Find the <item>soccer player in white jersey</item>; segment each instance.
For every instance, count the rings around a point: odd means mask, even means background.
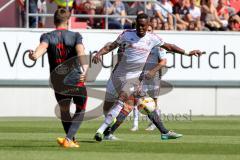
[[[162,66],[161,68],[166,66],[167,61],[166,56],[166,51],[163,49],[159,47],[154,47],[151,51],[151,52],[144,67],[144,70],[141,77],[143,86],[142,87],[143,92],[147,93],[147,95],[154,99],[154,100],[156,104],[156,110],[158,114],[159,115],[160,115],[160,111],[158,107],[158,103],[157,102],[160,91],[160,78],[161,76],[159,72],[156,72],[156,74],[153,78],[149,79],[144,78],[144,75],[147,75],[148,71],[155,67],[158,64]],[[137,131],[138,129],[139,114],[137,106],[134,106],[133,113],[133,129],[132,127],[131,131]],[[152,123],[152,121],[146,129],[147,130],[153,130],[157,127]],[[153,33],[153,29],[152,25],[149,25],[148,28],[148,32]]]
[[[136,30],[131,30],[125,31],[113,42],[105,46],[93,57],[92,61],[95,63],[101,62],[102,55],[106,54],[115,49],[121,45],[124,47],[124,53],[119,61],[118,65],[114,71],[111,76],[112,82],[119,96],[118,97],[111,109],[107,114],[105,118],[104,122],[97,131],[94,138],[98,141],[101,141],[103,137],[103,133],[106,129],[113,121],[119,114],[122,109],[124,105],[129,104],[131,107],[133,104],[132,99],[134,98],[134,94],[136,90],[139,85],[139,77],[142,72],[148,56],[150,52],[155,46],[159,46],[168,51],[176,53],[191,55],[201,55],[201,51],[195,50],[188,52],[180,48],[173,44],[167,43],[165,42],[156,35],[151,33],[147,33],[149,22],[148,15],[144,14],[139,14],[136,19]],[[154,114],[149,115],[149,119],[158,127],[159,120],[159,116]],[[154,77],[156,72],[160,69],[158,65],[148,72],[147,78],[151,78]]]
[[[156,66],[158,65],[159,70],[160,69],[166,65],[166,51],[159,47],[154,47],[151,51],[146,63],[145,64],[144,69],[139,79],[141,80],[141,87],[143,95],[141,96],[146,96],[146,93],[155,100],[156,106],[157,107],[155,111],[148,115],[148,117],[150,117],[156,122],[158,129],[161,133],[161,139],[165,140],[170,139],[175,139],[181,137],[182,135],[170,130],[166,129],[161,119],[156,119],[154,120],[154,116],[157,118],[160,116],[160,113],[157,106],[157,97],[159,96],[160,82],[159,75],[160,77],[159,72],[156,72],[155,76],[154,77],[149,79],[147,78],[148,72]],[[125,104],[125,105],[116,118],[116,123],[114,123],[104,131],[104,139],[107,140],[119,140],[118,138],[114,136],[114,133],[121,124],[132,110],[131,106]],[[105,104],[111,104],[106,102],[111,102],[113,106],[113,101],[118,99],[118,94],[114,88],[114,87],[110,78],[107,84],[106,94],[105,98]],[[130,130],[135,131],[138,129],[138,111],[136,105],[133,110],[134,114],[134,127]],[[121,46],[120,46],[118,50],[118,56],[119,62],[120,61],[124,51]],[[151,123],[147,129],[152,130],[156,128],[155,124]],[[105,105],[104,105],[104,110],[105,112],[109,110],[109,106],[111,107],[111,105]],[[152,27],[150,24],[148,27],[148,32],[152,33]]]

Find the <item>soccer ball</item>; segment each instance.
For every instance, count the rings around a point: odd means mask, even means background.
[[[155,110],[156,106],[155,101],[150,97],[141,97],[143,98],[139,98],[138,101],[137,105],[138,107],[139,112],[145,115],[147,115]]]

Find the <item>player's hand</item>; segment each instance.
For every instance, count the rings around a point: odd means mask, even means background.
[[[145,76],[145,79],[149,80],[150,79],[154,78],[156,74],[156,72],[152,70],[150,70],[150,72],[149,70]]]
[[[92,62],[96,64],[102,61],[101,56],[101,55],[97,53],[94,57],[93,56]]]
[[[84,73],[80,75],[79,83],[80,82],[85,82],[86,78],[86,73]]]
[[[146,73],[141,73],[140,78],[139,76],[139,81],[141,81],[145,79],[148,80],[153,78],[156,74],[156,72],[151,70]]]
[[[34,55],[35,52],[33,50],[29,50],[29,57],[31,60],[36,61],[36,57]]]
[[[197,57],[202,55],[202,52],[199,50],[193,50],[189,52],[189,56],[197,56]]]

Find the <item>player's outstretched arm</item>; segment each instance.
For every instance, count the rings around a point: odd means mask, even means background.
[[[87,72],[89,66],[88,65],[87,58],[85,52],[85,50],[83,44],[77,44],[75,48],[76,48],[77,53],[79,60],[80,66],[82,66],[83,72],[80,77],[80,82],[84,82],[86,80],[86,76]]]
[[[48,43],[44,42],[41,42],[38,47],[37,47],[35,51],[31,50],[30,51],[29,58],[34,61],[35,61],[40,57],[46,52],[48,47]]]
[[[97,63],[101,62],[101,56],[108,53],[113,50],[117,48],[119,45],[116,40],[115,42],[114,40],[114,42],[106,44],[101,50],[100,48],[100,51],[93,57],[92,62],[96,64]]]
[[[164,43],[161,47],[167,50],[168,51],[175,53],[184,54],[184,55],[193,56],[193,55],[196,56],[201,56],[202,54],[203,53],[199,50],[193,50],[189,52],[188,52],[185,50],[173,44],[168,43]]]

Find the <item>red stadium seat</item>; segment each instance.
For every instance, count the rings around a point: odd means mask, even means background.
[[[71,17],[71,28],[74,29],[86,29],[87,27],[87,22],[78,22],[76,21],[76,17]]]

